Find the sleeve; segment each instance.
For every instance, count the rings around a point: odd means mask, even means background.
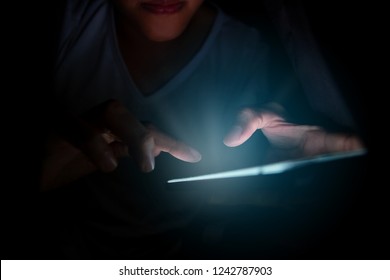
[[[253,41],[248,44],[248,50],[247,66],[245,70],[245,79],[243,80],[242,91],[245,96],[247,96],[248,100],[251,104],[247,105],[260,106],[269,100],[271,95],[269,86],[269,82],[270,47],[265,39],[257,30],[253,30]]]
[[[304,92],[312,108],[325,116],[342,125],[352,128],[356,128],[352,115],[343,97],[343,93],[340,86],[323,55],[320,47],[312,32],[311,27],[303,6],[302,1],[298,0],[291,1],[288,5],[279,0],[265,0],[265,5],[278,33],[300,82]]]
[[[229,38],[228,36],[224,44],[229,45],[228,50],[223,56],[223,68],[221,72],[228,76],[230,80],[226,85],[225,89],[231,99],[228,103],[229,104],[228,112],[238,111],[244,107],[257,107],[266,102],[270,98],[270,94],[268,82],[269,78],[269,56],[270,46],[264,34],[259,30],[253,27],[234,21],[231,25],[226,27],[226,32],[229,32]],[[221,78],[226,80],[226,76]]]
[[[79,34],[95,13],[107,0],[61,0],[65,3],[63,3],[60,28],[59,33],[58,44],[57,65],[61,62],[68,48],[70,48],[75,40],[76,40]]]

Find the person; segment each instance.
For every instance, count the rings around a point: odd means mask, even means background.
[[[262,155],[253,152],[266,142],[281,149],[311,155],[321,152],[335,152],[363,148],[358,136],[341,133],[330,133],[318,126],[289,123],[284,116],[284,109],[272,102],[272,95],[267,87],[268,44],[261,32],[228,16],[217,5],[201,0],[92,0],[67,0],[59,38],[55,70],[54,110],[58,124],[49,135],[42,167],[41,188],[44,192],[55,188],[72,190],[58,207],[67,207],[71,198],[73,215],[61,226],[58,249],[64,256],[72,258],[149,258],[173,256],[178,252],[181,242],[181,230],[189,224],[210,193],[206,191],[172,192],[165,187],[165,182],[171,177],[223,169],[257,159]]]

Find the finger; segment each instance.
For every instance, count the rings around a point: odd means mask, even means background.
[[[335,152],[350,151],[362,149],[364,148],[364,146],[359,138],[355,136],[347,134],[337,133],[338,134],[334,133],[330,134],[327,134],[325,141],[326,149],[331,152]]]
[[[228,146],[233,147],[240,145],[247,141],[253,134],[256,130],[276,126],[284,122],[284,118],[280,115],[268,110],[264,110],[258,111],[248,108],[246,108],[239,113],[236,123],[231,130],[227,135],[224,140],[224,144]]]
[[[46,158],[42,167],[43,171],[41,175],[41,191],[45,191],[65,185],[72,182],[97,170],[97,166],[83,153],[64,140],[59,146],[56,153],[50,154]],[[128,155],[127,146],[119,142],[113,142],[108,146],[110,146],[116,158],[120,158]]]
[[[81,149],[94,164],[96,164],[99,169],[104,172],[110,172],[114,170],[117,166],[117,161],[112,149],[99,132],[99,131],[92,129],[94,128],[89,128],[89,131],[85,131],[86,134],[84,143],[80,147]]]
[[[75,158],[72,163],[69,164],[69,168],[71,165],[74,170],[78,170],[78,173],[79,171],[81,175],[86,175],[90,173],[91,173],[97,169],[97,166],[91,161],[90,156],[85,156],[84,154],[80,153]],[[118,142],[113,142],[107,145],[107,146],[110,151],[115,158],[115,159],[117,159],[128,156],[128,150],[127,146],[122,143]],[[66,170],[70,170],[67,167]]]
[[[157,152],[156,150],[157,155],[160,151],[166,152],[170,154],[176,158],[188,162],[193,162],[191,163],[197,162],[201,160],[201,155],[198,151],[191,147],[161,132],[156,129],[152,129],[152,135],[154,136]]]
[[[114,134],[121,139],[123,143],[127,145],[129,149],[129,153],[134,159],[142,171],[149,172],[153,170],[155,164],[153,150],[154,152],[155,145],[153,137],[147,129],[118,101],[112,101],[106,105],[108,106],[104,112],[103,120],[107,128]]]
[[[234,147],[242,144],[249,139],[252,135],[258,128],[259,124],[258,115],[254,110],[248,108],[243,110],[239,113],[235,124],[227,135],[224,139],[224,144],[230,147]]]
[[[306,134],[303,150],[310,155],[322,153],[342,152],[347,151],[359,150],[364,148],[364,146],[359,138],[355,136],[341,133],[328,133],[324,131],[311,131]]]
[[[117,162],[111,149],[102,136],[99,130],[92,126],[83,119],[64,115],[60,120],[59,128],[60,134],[73,145],[85,153],[90,160],[103,172],[109,172],[113,170],[117,167]]]
[[[71,168],[75,170],[80,173],[80,177],[87,174],[91,173],[97,169],[97,166],[91,161],[90,156],[86,156],[80,152],[75,159],[69,164],[69,168]],[[115,158],[116,159],[129,156],[127,146],[120,142],[113,142],[107,145],[112,154]],[[70,169],[66,168],[67,172]]]
[[[130,156],[129,155],[128,146],[121,142],[116,141],[109,144],[109,145],[111,148],[115,157],[118,159],[121,158]]]

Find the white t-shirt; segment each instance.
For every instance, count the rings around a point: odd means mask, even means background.
[[[202,155],[202,161],[195,164],[181,162],[165,154],[156,158],[156,169],[152,173],[144,174],[138,171],[131,159],[123,159],[116,171],[111,174],[94,173],[80,181],[90,192],[89,202],[92,210],[84,216],[91,219],[84,224],[108,234],[113,230],[119,236],[133,237],[157,234],[185,225],[210,194],[211,190],[204,189],[184,191],[170,190],[165,183],[167,179],[221,170],[230,167],[244,166],[240,161],[250,164],[249,156],[258,157],[248,147],[260,139],[255,138],[241,147],[234,149],[224,146],[222,140],[227,128],[232,124],[236,110],[246,105],[256,106],[263,102],[268,94],[265,85],[267,66],[267,45],[259,31],[234,20],[217,8],[218,12],[210,33],[199,51],[175,76],[150,96],[143,96],[135,85],[128,72],[117,43],[112,7],[108,0],[69,0],[66,8],[56,68],[56,94],[59,101],[74,114],[81,114],[98,104],[110,99],[119,99],[136,115],[139,120],[151,122],[167,133],[199,150]]]

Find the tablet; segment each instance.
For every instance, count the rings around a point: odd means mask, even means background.
[[[366,154],[366,149],[360,149],[352,151],[323,154],[314,156],[295,159],[254,166],[245,168],[230,170],[225,171],[194,176],[190,177],[176,178],[171,179],[166,182],[169,184],[173,184],[178,183],[199,181],[206,180],[213,180],[222,179],[243,177],[263,175],[278,174],[293,169],[313,164],[317,164],[326,162],[355,157],[362,156]]]

